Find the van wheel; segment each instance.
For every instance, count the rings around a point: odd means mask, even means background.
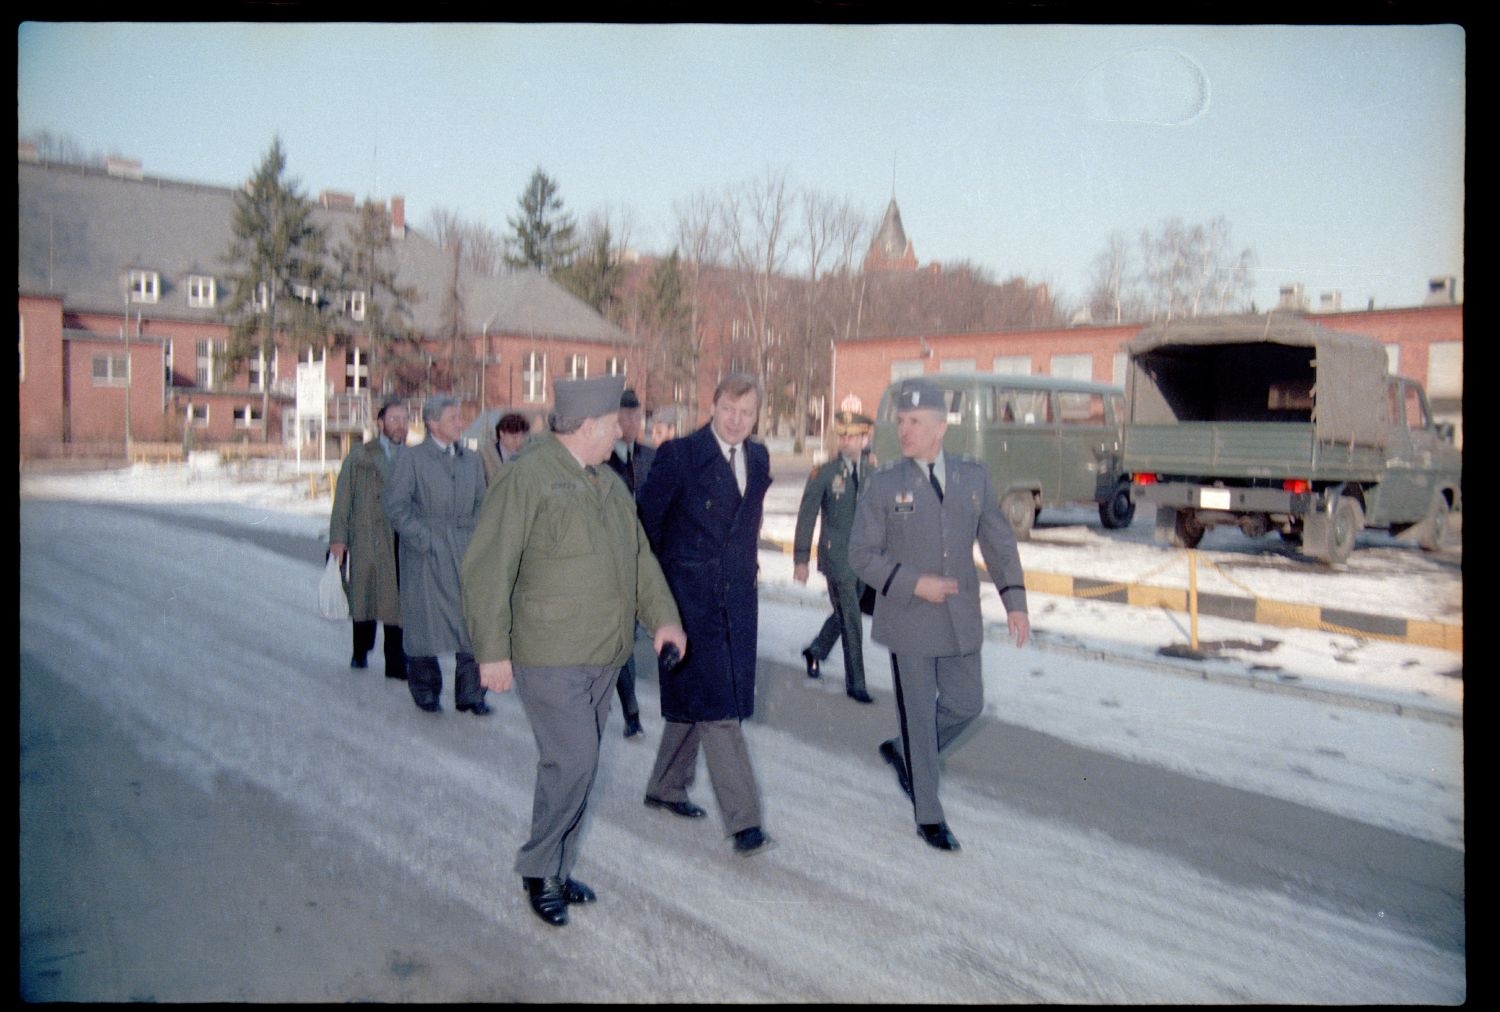
[[[1326,561],[1330,564],[1344,563],[1352,553],[1358,536],[1364,526],[1364,516],[1362,508],[1356,499],[1350,496],[1341,496],[1335,506],[1329,531]]]
[[[1001,508],[1014,533],[1017,542],[1028,540],[1036,514],[1035,499],[1029,491],[1018,491],[1007,494],[1001,502]]]
[[[1119,482],[1106,500],[1100,502],[1098,508],[1101,522],[1106,529],[1122,529],[1131,525],[1135,512],[1135,504],[1131,494],[1131,488],[1129,482]]]
[[[1446,496],[1440,491],[1435,494],[1433,503],[1423,521],[1418,541],[1419,546],[1425,551],[1436,551],[1440,549],[1449,524],[1449,508]]]

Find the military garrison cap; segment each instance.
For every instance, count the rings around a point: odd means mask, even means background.
[[[911,379],[903,383],[896,396],[896,410],[929,409],[945,413],[946,409],[943,390],[929,381],[918,379]]]

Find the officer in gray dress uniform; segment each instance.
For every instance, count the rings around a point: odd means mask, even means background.
[[[973,550],[975,541],[1005,607],[1010,635],[1017,646],[1024,646],[1030,631],[1022,569],[1013,532],[1002,513],[988,470],[976,460],[942,452],[948,417],[942,389],[916,378],[900,387],[896,402],[901,459],[874,474],[859,498],[849,549],[850,564],[861,579],[877,591],[871,638],[890,649],[901,737],[883,742],[879,751],[912,801],[919,836],[938,850],[959,850],[959,843],[947,825],[938,795],[940,757],[982,712],[984,699],[979,655],[984,639]]]

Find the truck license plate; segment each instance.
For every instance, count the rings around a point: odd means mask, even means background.
[[[1226,489],[1201,489],[1199,497],[1199,508],[1217,510],[1229,510],[1231,506],[1231,492]]]

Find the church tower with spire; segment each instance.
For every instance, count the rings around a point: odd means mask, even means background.
[[[906,235],[896,201],[893,195],[883,220],[872,241],[863,266],[864,272],[915,272],[918,267],[913,245]]]

